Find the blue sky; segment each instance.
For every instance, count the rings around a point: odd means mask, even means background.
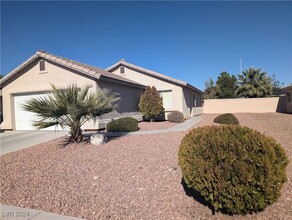
[[[250,67],[262,68],[271,75],[275,74],[277,79],[286,84],[292,83],[292,2],[162,2],[78,2],[74,1],[54,2],[5,2],[1,1],[1,74],[5,75],[32,55],[39,49],[61,56],[103,68],[110,66],[122,58],[129,62],[167,75],[187,82],[203,90],[205,81],[210,77],[216,80],[217,76],[223,71],[238,75],[240,71],[240,58],[242,59],[243,69]]]

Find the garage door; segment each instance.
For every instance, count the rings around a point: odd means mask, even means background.
[[[14,106],[15,118],[15,122],[16,130],[35,130],[38,128],[34,126],[33,125],[33,121],[38,120],[38,118],[36,114],[23,110],[22,106],[27,103],[27,101],[33,98],[41,97],[45,97],[49,94],[42,93],[34,94],[36,93],[32,94],[28,94],[14,95]],[[61,130],[63,129],[59,126],[51,126],[51,127],[41,130]]]

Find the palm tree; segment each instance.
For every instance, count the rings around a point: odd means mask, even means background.
[[[255,97],[264,97],[268,95],[272,94],[272,88],[271,79],[268,77],[266,72],[262,72],[261,69],[248,68],[245,72],[238,76],[239,85],[236,91],[236,94],[240,97],[246,97],[250,98]]]
[[[34,125],[40,129],[49,127],[55,125],[59,125],[63,128],[70,128],[70,137],[68,142],[79,142],[83,140],[81,128],[83,124],[91,119],[95,120],[97,116],[110,112],[117,107],[114,103],[119,100],[118,95],[107,90],[99,90],[95,93],[89,93],[90,86],[87,85],[80,89],[74,84],[64,88],[57,88],[56,86],[52,85],[53,90],[51,94],[46,97],[40,97],[29,100],[23,107],[24,110],[36,113],[39,118],[38,121],[34,121]]]

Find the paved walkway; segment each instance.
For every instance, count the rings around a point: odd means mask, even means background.
[[[13,219],[22,220],[53,220],[57,219],[64,220],[81,220],[81,219],[73,217],[61,215],[53,213],[44,212],[44,211],[30,209],[4,205],[1,204],[1,220],[15,220]],[[198,123],[206,117],[202,115],[201,115],[190,118],[183,123],[181,123],[170,128],[157,130],[140,131],[124,133],[115,132],[113,133],[109,133],[108,136],[115,137],[113,136],[132,135],[137,135],[150,134],[163,133],[179,131],[184,131],[196,126],[197,122]]]
[[[193,127],[207,116],[201,115],[199,115],[188,119],[183,123],[178,124],[172,127],[166,129],[152,130],[141,131],[129,132],[116,132],[108,133],[107,136],[112,137],[114,137],[126,135],[137,135],[150,134],[165,133],[179,131],[185,131]]]

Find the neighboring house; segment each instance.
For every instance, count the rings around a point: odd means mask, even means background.
[[[286,112],[288,113],[292,113],[292,83],[291,85],[284,87],[282,87],[282,92],[283,90],[285,94],[286,104]]]
[[[121,100],[119,101],[117,111],[120,113],[130,113],[138,111],[138,103],[141,95],[145,89],[144,85],[108,72],[102,69],[84,64],[48,53],[44,51],[40,50],[6,76],[0,82],[0,88],[2,91],[4,121],[1,125],[1,129],[22,130],[30,130],[37,129],[31,125],[35,118],[35,114],[23,110],[21,106],[28,100],[33,97],[46,96],[52,89],[51,84],[61,87],[66,87],[70,84],[76,84],[81,87],[86,84],[91,86],[90,91],[94,92],[98,89],[110,88],[112,92],[119,93]],[[87,123],[83,129],[95,129],[99,128],[99,123]]]
[[[129,63],[121,59],[120,61],[105,70],[113,73],[114,75],[129,79],[142,84],[146,85],[155,86],[160,93],[163,98],[163,103],[165,110],[166,114],[170,112],[175,110],[183,112],[186,118],[200,114],[203,112],[202,102],[203,92],[195,87],[187,83],[147,69]]]

